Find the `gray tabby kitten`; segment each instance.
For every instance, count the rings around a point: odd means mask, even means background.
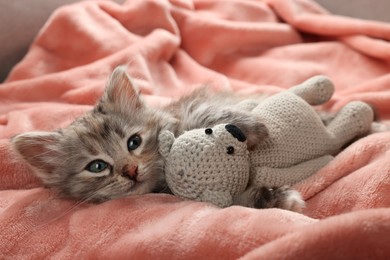
[[[92,111],[77,119],[69,126],[53,132],[30,132],[17,135],[12,140],[13,148],[29,165],[46,186],[53,188],[63,197],[79,199],[85,201],[100,202],[130,195],[167,191],[163,171],[163,160],[158,151],[158,136],[161,130],[168,129],[174,132],[176,136],[189,129],[212,126],[219,123],[232,123],[241,128],[247,137],[249,147],[253,148],[267,136],[267,130],[261,120],[248,112],[237,109],[233,106],[241,100],[237,96],[225,93],[211,95],[205,90],[197,91],[159,110],[146,106],[137,92],[132,81],[123,67],[117,67],[111,76],[103,95]],[[283,187],[274,189],[264,188],[248,193],[246,197],[241,199],[237,204],[254,207],[278,207],[299,210],[303,203],[298,193],[290,188]]]

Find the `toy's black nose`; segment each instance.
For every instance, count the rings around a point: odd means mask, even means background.
[[[227,124],[226,126],[225,124],[225,129],[234,137],[239,141],[242,142],[246,141],[246,137],[242,131],[236,126],[231,124]]]

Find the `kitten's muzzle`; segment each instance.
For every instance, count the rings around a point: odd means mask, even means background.
[[[122,176],[130,179],[134,181],[137,181],[138,171],[138,167],[137,165],[133,165],[129,166],[130,165],[125,165],[122,169]]]

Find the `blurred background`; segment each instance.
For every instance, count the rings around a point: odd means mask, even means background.
[[[62,5],[77,2],[80,0],[11,0],[0,0],[0,83],[4,80],[13,66],[24,56],[27,51],[28,47],[53,10]],[[377,0],[373,1],[367,0],[315,0],[321,5],[332,13],[342,15],[365,19],[376,20],[381,21],[390,22],[390,0]],[[106,0],[113,1],[120,3],[125,0]]]

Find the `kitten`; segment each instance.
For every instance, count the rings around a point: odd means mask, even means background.
[[[267,130],[261,120],[243,108],[243,103],[254,105],[262,101],[254,99],[249,102],[238,103],[243,99],[231,94],[223,93],[212,95],[204,89],[195,92],[159,110],[146,106],[137,92],[132,81],[123,67],[117,67],[111,76],[103,95],[92,111],[77,119],[69,126],[53,132],[30,132],[17,135],[12,140],[13,148],[31,167],[42,180],[46,186],[53,188],[63,197],[79,199],[85,201],[100,202],[126,196],[161,191],[166,188],[163,171],[163,160],[158,151],[158,136],[161,130],[168,129],[178,136],[186,130],[204,127],[211,127],[216,124],[229,122],[240,127],[247,136],[248,146],[251,150],[267,136]],[[280,201],[287,200],[292,196],[285,190],[293,190],[285,188],[279,192],[263,192],[270,189],[265,188],[251,193],[241,204],[253,207],[282,207],[290,209],[295,209],[290,205],[285,205]],[[299,202],[303,201],[298,197]]]

